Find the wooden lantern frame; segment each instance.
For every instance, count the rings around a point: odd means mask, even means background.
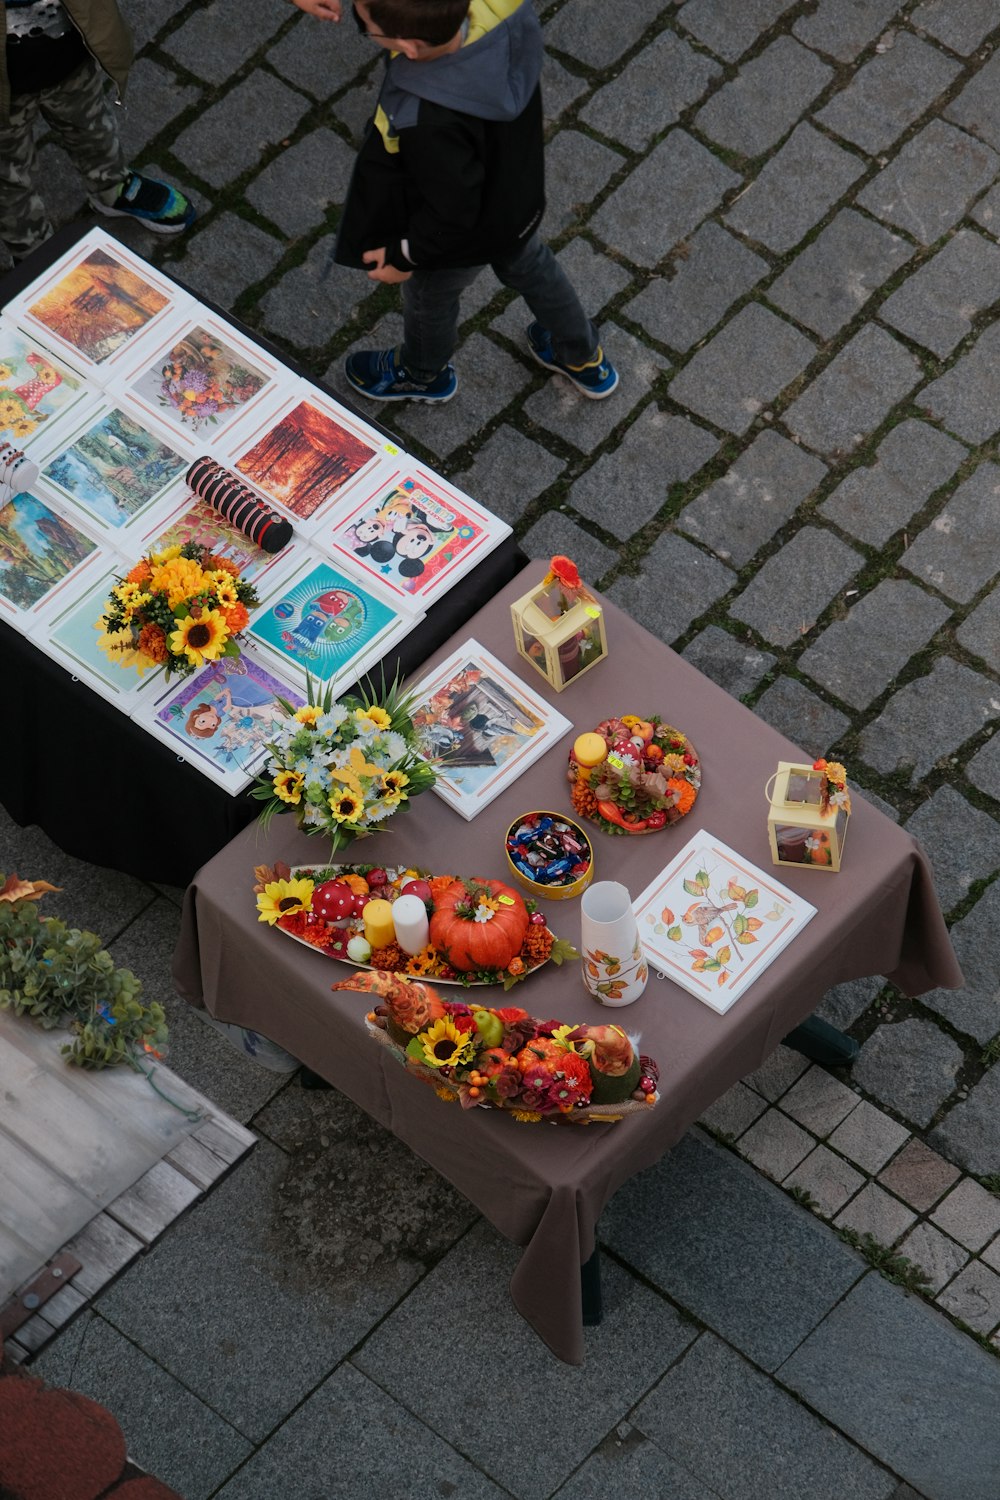
[[[768,785],[768,835],[772,860],[777,866],[838,872],[841,866],[850,814],[843,806],[832,802],[825,813],[820,805],[824,773],[811,765],[780,761]]]
[[[577,590],[578,597],[567,611],[554,617],[542,606],[559,592],[559,584],[542,582],[510,605],[517,652],[527,661],[560,693],[608,655],[603,609],[597,600],[584,589]],[[576,670],[567,671],[574,657],[572,646],[583,635],[598,642],[600,649],[594,658]]]

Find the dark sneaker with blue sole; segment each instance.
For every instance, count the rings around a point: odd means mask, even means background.
[[[457,391],[457,376],[453,366],[449,363],[430,381],[418,381],[407,372],[399,357],[399,349],[388,349],[357,352],[348,356],[345,362],[345,374],[351,388],[372,400],[383,401],[409,400],[428,403],[443,403],[451,399]]]
[[[550,333],[539,322],[534,322],[527,328],[527,337],[530,350],[536,361],[549,371],[566,376],[586,398],[597,400],[604,399],[615,390],[619,382],[618,372],[606,358],[599,346],[593,359],[580,366],[569,365],[557,359],[552,348]]]
[[[111,203],[92,197],[91,204],[98,213],[110,217],[129,217],[152,232],[164,235],[179,234],[188,228],[196,216],[195,208],[184,195],[169,185],[131,170]]]

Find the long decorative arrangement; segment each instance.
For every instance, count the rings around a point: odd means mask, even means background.
[[[592,1120],[612,1121],[656,1104],[659,1069],[652,1058],[638,1054],[634,1043],[617,1025],[579,1026],[535,1019],[519,1007],[490,1008],[443,1000],[431,986],[380,973],[365,973],[331,986],[335,989],[361,990],[378,994],[384,1002],[369,1013],[368,1023],[374,1037],[393,1049],[413,1075],[432,1085],[442,1101],[459,1103],[467,1109],[479,1106],[502,1110],[521,1122],[588,1123]]]

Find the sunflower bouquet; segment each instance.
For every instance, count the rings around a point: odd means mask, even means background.
[[[307,681],[307,703],[298,708],[283,699],[276,700],[286,720],[269,746],[270,758],[250,795],[265,803],[260,820],[265,827],[276,812],[292,809],[301,830],[308,835],[326,834],[334,854],[357,838],[382,830],[386,820],[435,783],[435,768],[419,752],[411,716],[412,696],[400,694],[397,682],[377,696],[371,686],[334,702],[331,688],[316,700],[312,680]]]
[[[238,656],[237,636],[249,622],[249,612],[259,601],[253,586],[241,577],[240,569],[228,559],[211,553],[207,547],[191,543],[150,553],[135,564],[113,588],[100,624],[100,646],[107,655],[124,667],[146,668],[163,664],[167,674],[187,675],[222,656]]]

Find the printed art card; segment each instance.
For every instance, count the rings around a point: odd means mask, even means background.
[[[126,393],[134,407],[205,451],[237,418],[254,410],[279,390],[298,383],[274,356],[268,354],[248,337],[205,309],[195,309],[161,327],[136,350],[137,358],[125,363],[111,386],[116,395]]]
[[[466,819],[472,819],[572,728],[571,722],[554,709],[474,639],[469,639],[428,676],[414,684],[415,705],[412,716],[424,756],[440,762],[440,776],[433,790]]]
[[[165,515],[159,506],[153,513],[149,524],[134,537],[135,559],[149,552],[192,543],[208,547],[214,554],[227,558],[240,568],[242,575],[260,591],[266,578],[279,576],[302,562],[307,554],[306,544],[293,540],[277,553],[267,553],[239,529],[227,523],[218,511],[187,489],[181,501]]]
[[[0,316],[0,438],[29,453],[34,442],[47,436],[79,403],[97,400],[98,390],[67,361],[55,355],[40,342]]]
[[[105,402],[89,411],[76,427],[64,427],[54,448],[44,457],[36,455],[44,478],[72,507],[87,517],[128,556],[132,549],[131,535],[154,505],[169,498],[184,479],[192,459],[130,409]]]
[[[92,570],[106,568],[110,560],[95,538],[61,513],[39,486],[15,496],[0,508],[0,617],[34,639],[38,621],[67,601],[77,598]]]
[[[377,481],[354,489],[348,509],[339,509],[314,535],[313,542],[380,580],[383,585],[401,597],[411,597],[428,606],[510,534],[510,527],[439,477],[410,464],[376,476]]]
[[[237,422],[224,438],[219,461],[239,475],[288,515],[301,535],[309,536],[355,483],[365,479],[399,451],[391,442],[315,387],[302,381],[294,394]]]
[[[114,703],[126,713],[130,713],[138,700],[162,687],[164,676],[162,668],[140,670],[136,667],[111,659],[99,645],[103,634],[102,618],[111,588],[122,576],[125,565],[120,563],[90,581],[85,592],[73,600],[66,600],[60,609],[46,619],[38,633],[32,633],[33,643],[63,665],[74,677],[84,681],[103,698]]]
[[[133,719],[234,795],[245,788],[266,758],[266,747],[285,718],[277,704],[279,697],[301,708],[306,696],[277,678],[249,654],[242,651],[238,657],[224,658],[189,677],[173,680],[151,701],[145,702],[133,711]]]
[[[176,309],[193,305],[189,295],[104,231],[94,229],[77,242],[67,254],[50,267],[8,306],[7,314],[77,365],[103,371],[110,367]]]
[[[771,873],[761,870],[704,830],[695,834],[633,904],[642,944],[652,966],[723,1015],[816,914],[816,908],[781,884]]]
[[[262,596],[260,607],[253,613],[246,637],[254,649],[303,688],[308,675],[323,689],[333,684],[336,693],[345,690],[380,660],[387,650],[416,626],[422,615],[398,604],[376,590],[376,586],[313,556]]]

